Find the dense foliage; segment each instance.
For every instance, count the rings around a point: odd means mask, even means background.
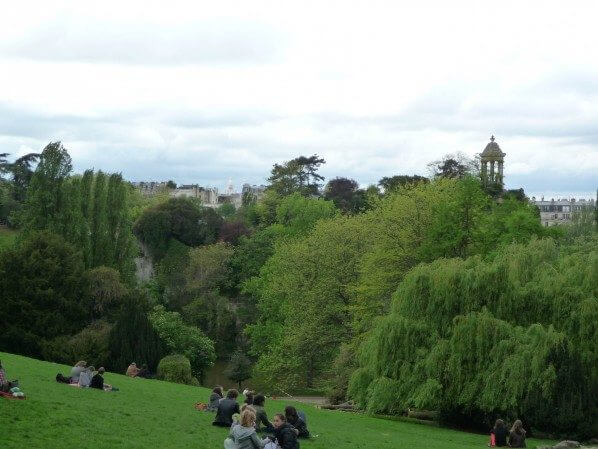
[[[360,367],[352,377],[350,395],[371,412],[399,413],[410,407],[438,409],[448,421],[464,415],[474,422],[490,421],[497,416],[524,419],[531,427],[581,436],[595,435],[598,416],[598,325],[598,240],[594,238],[561,248],[551,239],[534,241],[525,245],[510,245],[501,250],[493,260],[485,261],[478,257],[466,259],[442,259],[416,268],[407,275],[394,295],[392,311],[377,323],[360,351]]]

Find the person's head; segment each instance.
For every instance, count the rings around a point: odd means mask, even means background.
[[[105,369],[104,367],[100,367],[98,370],[98,374],[103,375],[105,373]]]
[[[238,391],[235,389],[229,389],[227,393],[227,398],[230,399],[236,399],[238,396]]]
[[[79,361],[74,365],[77,367],[86,367],[87,364],[86,361]]]
[[[522,421],[518,419],[513,423],[513,425],[511,431],[520,434],[525,434],[525,430],[523,428]]]
[[[89,366],[87,369],[88,372],[93,373],[95,371],[95,367],[93,366]]]
[[[250,405],[254,403],[254,392],[250,391],[245,395],[245,403]]]
[[[255,414],[255,410],[252,405],[247,404],[243,404],[241,408],[241,412],[245,410],[250,410],[254,412]]]
[[[249,428],[255,426],[256,416],[255,412],[252,407],[248,407],[244,410],[242,411],[241,416],[241,421],[240,419],[241,426]]]
[[[503,420],[501,419],[497,419],[495,423],[494,429],[503,429],[505,428],[505,424]]]
[[[136,363],[134,362],[133,361],[130,365],[134,367],[136,367]]]
[[[213,393],[215,393],[219,395],[221,397],[223,397],[223,388],[221,386],[217,386],[213,388]]]
[[[297,421],[298,417],[297,411],[296,411],[295,407],[291,406],[286,406],[285,409],[285,416],[287,421],[293,423]]]
[[[286,420],[285,415],[281,414],[276,414],[274,415],[273,424],[275,428],[279,428],[283,426],[286,422]]]
[[[254,397],[253,401],[253,405],[256,406],[261,406],[263,407],[265,402],[265,398],[264,395],[260,394],[258,394]]]

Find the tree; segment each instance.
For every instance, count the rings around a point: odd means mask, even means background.
[[[206,369],[212,365],[216,357],[213,342],[203,334],[201,330],[196,327],[185,324],[178,312],[169,312],[162,306],[156,306],[149,315],[149,318],[158,335],[162,338],[171,354],[181,354],[189,359],[193,373],[201,379]]]
[[[358,359],[360,368],[352,375],[349,394],[362,406],[372,413],[400,413],[411,407],[438,410],[443,420],[453,422],[463,416],[470,423],[484,425],[495,416],[524,419],[532,427],[584,438],[593,433],[598,413],[598,353],[595,342],[598,338],[598,329],[594,321],[598,315],[597,291],[598,271],[591,267],[596,261],[596,236],[571,246],[560,247],[549,239],[505,246],[488,261],[476,256],[468,259],[442,259],[416,267],[407,274],[394,295],[391,313],[378,320],[362,345]]]
[[[218,291],[227,287],[230,272],[229,263],[233,253],[232,246],[222,242],[192,249],[189,255],[189,263],[186,271],[187,287],[196,294]]]
[[[119,272],[112,268],[101,266],[87,271],[84,276],[86,291],[86,296],[89,302],[88,306],[89,314],[93,319],[106,318],[113,319],[122,304],[123,299],[128,292],[126,287],[121,281]]]
[[[234,221],[224,222],[220,230],[220,240],[226,243],[233,245],[238,245],[240,237],[250,235],[250,231],[247,227],[241,220]]]
[[[438,178],[460,179],[466,176],[477,176],[479,171],[479,164],[475,159],[471,159],[461,153],[454,154],[447,154],[440,160],[429,163],[428,167],[431,172],[433,177]]]
[[[224,203],[218,207],[218,212],[223,219],[228,219],[234,215],[236,211],[234,204],[230,203]]]
[[[319,194],[320,183],[324,180],[324,177],[318,174],[317,171],[321,165],[325,163],[325,160],[315,155],[309,157],[301,156],[286,162],[283,165],[275,164],[271,171],[271,175],[268,180],[270,184],[269,188],[273,190],[281,196],[285,196],[295,192],[305,196],[313,196]]]
[[[177,188],[177,184],[174,181],[170,180],[168,182],[167,180],[166,187],[169,189],[173,189],[173,190]]]
[[[32,165],[37,162],[41,155],[38,153],[29,153],[15,160],[12,164],[8,165],[8,170],[12,176],[11,184],[12,184],[13,197],[16,201],[21,203],[25,201],[28,188],[33,175]]]
[[[111,330],[109,338],[110,359],[108,365],[114,372],[124,372],[129,364],[133,361],[147,364],[150,370],[155,371],[160,360],[165,355],[166,349],[165,344],[147,317],[148,304],[147,300],[140,291],[133,290],[126,295],[116,322]]]
[[[354,180],[346,178],[337,177],[329,181],[324,190],[324,197],[328,200],[332,200],[338,209],[345,213],[356,213],[360,211],[364,208],[366,201],[366,196],[364,191],[359,189],[358,183]]]
[[[237,349],[230,358],[229,363],[226,368],[224,372],[225,376],[231,380],[235,381],[238,385],[238,389],[241,390],[241,383],[251,377],[251,362],[240,349]]]
[[[25,209],[25,227],[27,231],[48,229],[52,230],[60,227],[59,216],[63,208],[64,198],[63,184],[69,175],[72,169],[71,159],[67,151],[60,142],[52,142],[45,147],[41,154],[39,163],[31,179],[28,190]]]
[[[428,178],[422,176],[416,175],[411,176],[407,175],[397,175],[390,177],[384,177],[379,180],[378,186],[383,189],[385,193],[389,193],[397,190],[402,187],[412,184],[416,184],[422,182],[429,182]]]
[[[82,329],[87,323],[87,315],[81,300],[84,295],[83,272],[83,263],[76,249],[59,236],[46,231],[32,232],[17,246],[5,249],[0,255],[0,338],[0,350],[37,357],[41,356],[43,342],[62,335],[70,335]]]

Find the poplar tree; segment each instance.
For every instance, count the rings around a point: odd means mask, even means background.
[[[107,234],[106,192],[106,176],[101,170],[96,175],[93,190],[93,198],[90,225],[91,247],[92,248],[91,255],[91,267],[103,265],[107,262],[107,247],[108,243]]]

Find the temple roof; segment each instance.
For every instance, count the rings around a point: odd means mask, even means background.
[[[502,158],[506,155],[502,151],[498,144],[495,140],[494,136],[492,135],[489,142],[482,153],[481,152],[481,157],[486,158]]]

